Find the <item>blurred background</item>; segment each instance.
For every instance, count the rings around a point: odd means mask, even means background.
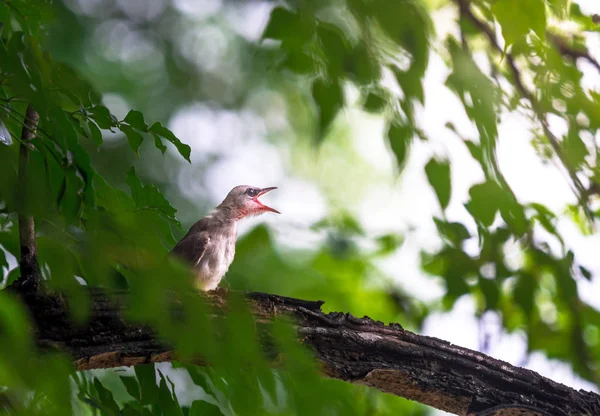
[[[176,209],[183,228],[173,231],[176,238],[220,202],[234,185],[277,186],[263,201],[283,212],[246,220],[241,226],[236,258],[223,284],[234,289],[265,292],[326,301],[324,308],[389,322],[398,321],[406,328],[452,342],[534,370],[560,383],[598,392],[594,377],[582,377],[565,357],[576,352],[555,352],[556,346],[536,348],[525,328],[506,310],[491,310],[472,292],[449,300],[447,280],[423,265],[446,246],[435,218],[463,224],[470,235],[464,242],[463,252],[476,257],[480,252],[479,227],[465,206],[470,201],[470,187],[486,178],[464,140],[478,141],[479,132],[447,79],[453,72],[446,39],[461,37],[457,6],[446,0],[426,0],[422,5],[431,18],[430,45],[423,60],[423,101],[415,100],[412,117],[419,131],[403,164],[387,136],[389,114],[367,99],[361,82],[342,82],[344,106],[323,129],[324,106],[314,102],[313,78],[302,69],[300,61],[288,66],[281,54],[281,40],[264,35],[278,3],[263,1],[205,0],[67,0],[56,5],[57,23],[48,30],[47,46],[54,58],[75,67],[102,95],[103,104],[121,121],[132,108],[143,113],[146,119],[162,121],[182,142],[191,146],[191,164],[182,159],[170,144],[163,156],[150,140],[143,141],[137,157],[124,134],[103,129],[103,147],[89,147],[94,167],[111,183],[123,189],[130,165],[145,182],[155,184]],[[597,251],[600,236],[585,232],[565,207],[578,203],[563,169],[540,156],[531,116],[521,110],[504,108],[498,112],[497,157],[499,168],[520,204],[539,203],[557,214],[555,228],[581,265],[595,277],[600,273]],[[342,28],[352,42],[356,23],[340,12],[345,1],[290,1],[291,6],[309,8],[318,18]],[[451,162],[451,198],[443,211],[427,177],[426,166],[432,157]],[[536,300],[540,319],[551,327],[562,318],[563,311],[542,288]],[[596,279],[577,279],[578,297],[593,308],[600,311],[600,282]],[[503,263],[516,270],[525,262],[522,248],[512,240],[503,245]],[[187,373],[162,365],[162,370],[180,379],[176,384],[179,398],[194,395]],[[600,73],[589,65],[580,64],[582,89],[599,90]],[[394,72],[384,67],[380,74],[380,87],[403,97],[407,89],[398,87]],[[473,47],[472,58],[484,74],[492,74],[488,46]],[[561,250],[555,237],[538,226],[535,240],[557,252]],[[594,351],[598,350],[599,327],[589,324],[582,335]],[[591,55],[600,60],[599,33],[586,33],[585,40]],[[585,15],[600,13],[600,5],[595,0],[573,0]],[[549,116],[550,126],[557,135],[567,134],[568,124],[558,117]],[[480,276],[495,277],[496,265],[489,263],[479,269]],[[398,68],[411,67],[409,58],[398,56]],[[11,255],[6,275],[17,262]],[[503,80],[499,85],[510,91],[514,87]],[[295,26],[285,35],[293,38]]]

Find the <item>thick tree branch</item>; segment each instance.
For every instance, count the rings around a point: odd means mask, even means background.
[[[280,317],[296,318],[298,339],[312,349],[320,362],[325,375],[353,383],[366,385],[459,415],[600,415],[600,396],[590,392],[577,391],[543,377],[533,371],[516,367],[478,352],[459,347],[439,339],[418,335],[405,330],[398,324],[385,325],[367,317],[359,318],[343,313],[323,313],[320,308],[323,302],[307,301],[266,294],[255,293],[246,295],[256,322],[270,322]],[[28,306],[35,324],[38,345],[44,348],[58,348],[71,354],[78,370],[123,366],[174,360],[173,349],[159,342],[148,328],[126,322],[120,317],[123,303],[127,301],[128,292],[117,292],[108,297],[100,290],[92,290],[93,310],[91,319],[86,326],[76,326],[71,323],[63,298],[49,296],[39,292],[19,293]],[[218,311],[227,308],[227,292],[217,291],[202,295]]]
[[[20,287],[30,286],[37,289],[39,285],[39,269],[37,255],[37,247],[35,233],[34,219],[31,213],[30,196],[28,193],[28,171],[29,155],[31,144],[31,140],[35,138],[39,119],[38,113],[29,105],[26,111],[21,138],[20,146],[18,179],[19,183],[19,213],[18,218],[20,246],[20,264],[21,278],[19,282]]]

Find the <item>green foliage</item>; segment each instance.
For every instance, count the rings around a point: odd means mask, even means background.
[[[414,133],[413,126],[407,125],[391,124],[388,130],[387,137],[392,151],[396,159],[396,165],[401,169],[404,167],[407,160]]]
[[[312,94],[318,108],[319,119],[317,139],[319,142],[323,140],[323,137],[338,112],[342,107],[344,103],[344,99],[342,87],[339,83],[327,83],[322,80],[318,79],[312,83]]]
[[[137,209],[149,209],[154,210],[167,219],[171,221],[176,225],[179,226],[179,222],[175,218],[176,209],[172,207],[166,199],[154,185],[143,185],[140,180],[136,175],[135,168],[133,167],[128,171],[126,181],[130,188],[132,197],[135,203]]]
[[[141,23],[123,10],[81,15],[74,6],[40,0],[0,1],[0,266],[8,286],[21,275],[18,267],[8,269],[19,252],[17,214],[35,216],[44,284],[70,295],[72,319],[84,325],[89,315],[89,298],[76,276],[92,286],[129,288],[132,300],[124,307],[127,318],[150,326],[174,346],[183,363],[195,358],[211,364],[207,369],[182,363],[160,372],[152,365],[136,366],[132,372],[75,373],[64,354],[35,352],[23,305],[0,292],[0,370],[1,402],[11,405],[11,414],[58,414],[188,415],[337,414],[350,415],[425,414],[424,407],[362,387],[320,378],[310,352],[300,347],[286,322],[275,322],[268,328],[283,362],[273,369],[258,342],[264,323],[256,326],[242,301],[232,303],[228,317],[208,319],[211,307],[184,293],[192,290],[189,271],[167,259],[167,252],[184,231],[176,214],[183,198],[171,181],[181,163],[192,161],[191,149],[164,126],[178,107],[191,103],[210,102],[211,106],[237,110],[266,90],[275,91],[287,107],[286,117],[298,137],[310,136],[318,146],[334,145],[342,123],[340,116],[357,95],[359,108],[385,119],[385,140],[399,174],[408,163],[415,136],[427,147],[428,139],[417,121],[416,109],[425,104],[424,79],[432,52],[443,56],[450,70],[445,86],[455,94],[478,133],[476,138],[461,138],[451,119],[446,126],[462,140],[483,173],[483,180],[470,186],[464,206],[473,221],[462,223],[450,217],[449,200],[462,197],[450,177],[457,167],[434,154],[423,170],[444,214],[433,220],[442,244],[435,253],[422,253],[423,271],[440,278],[446,290],[442,299],[427,305],[413,298],[381,271],[379,261],[401,249],[403,236],[387,230],[373,236],[351,213],[333,213],[311,227],[323,244],[304,250],[281,247],[271,229],[260,225],[241,237],[226,283],[232,288],[327,300],[326,308],[395,322],[417,330],[432,309],[450,310],[460,297],[472,296],[479,314],[497,312],[506,331],[526,334],[528,349],[568,363],[578,375],[599,384],[599,312],[579,298],[577,280],[593,281],[598,277],[582,264],[562,236],[559,221],[572,221],[589,235],[598,214],[590,208],[596,188],[584,189],[578,182],[600,184],[594,138],[600,125],[600,95],[587,89],[574,58],[589,60],[584,34],[600,30],[577,4],[561,0],[507,0],[467,2],[473,17],[460,14],[461,38],[435,39],[430,10],[422,0],[363,0],[287,2],[272,9],[259,43],[231,34],[223,61],[192,63],[189,20],[174,7],[166,7],[152,24]],[[523,111],[533,119],[534,147],[540,157],[562,165],[578,197],[560,214],[537,202],[524,203],[514,195],[496,160],[499,115],[505,111]],[[36,138],[32,142],[25,189],[18,187],[17,165],[23,120],[29,103],[41,115]],[[114,20],[131,35],[110,37],[119,59],[107,58],[105,45],[95,43]],[[106,91],[118,94],[134,107],[121,121],[101,99]],[[170,306],[168,290],[181,294],[183,316],[176,320],[164,311]],[[569,127],[564,137],[551,135],[548,116],[558,117]],[[227,21],[223,13],[193,24],[211,29]],[[118,45],[124,38],[144,40],[134,52]],[[554,22],[569,23],[578,27],[567,37]],[[508,259],[510,247],[516,247],[523,258],[516,262]],[[184,372],[193,384],[186,389],[176,372]],[[495,46],[496,22],[506,43]],[[23,191],[35,196],[26,206],[19,197]],[[225,67],[230,64],[245,68],[232,76]],[[197,170],[201,176],[211,162],[208,156]],[[184,50],[175,40],[180,35],[186,39]],[[259,105],[247,114],[259,115]],[[547,241],[559,241],[553,250]]]
[[[425,167],[425,172],[429,181],[435,192],[442,209],[446,209],[450,201],[451,193],[451,187],[450,164],[446,161],[438,161],[432,158]]]
[[[533,0],[524,2],[516,0],[498,0],[493,3],[492,7],[492,11],[502,27],[502,33],[507,46],[515,43],[524,41],[527,35],[532,31],[542,40],[545,40],[546,22],[546,6],[544,1],[540,0]],[[519,18],[515,19],[516,14]]]
[[[191,151],[190,147],[188,145],[184,144],[168,129],[162,126],[160,122],[156,122],[147,130],[154,136],[157,141],[164,139],[170,142],[175,146],[177,150],[187,161],[191,163],[190,157]],[[155,146],[161,150],[163,149],[162,145]]]

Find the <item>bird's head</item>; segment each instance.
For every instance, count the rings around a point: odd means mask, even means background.
[[[224,209],[230,212],[237,219],[241,219],[250,216],[254,216],[262,214],[266,212],[272,212],[280,214],[279,211],[260,202],[258,198],[263,195],[277,188],[278,187],[272,187],[262,188],[245,185],[240,185],[233,188],[221,204],[220,203],[219,209]]]

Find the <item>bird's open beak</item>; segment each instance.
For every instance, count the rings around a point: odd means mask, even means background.
[[[277,187],[268,187],[260,190],[258,194],[254,199],[259,205],[262,210],[276,213],[281,214],[279,211],[273,208],[263,204],[258,200],[259,197],[273,190],[277,189]]]

